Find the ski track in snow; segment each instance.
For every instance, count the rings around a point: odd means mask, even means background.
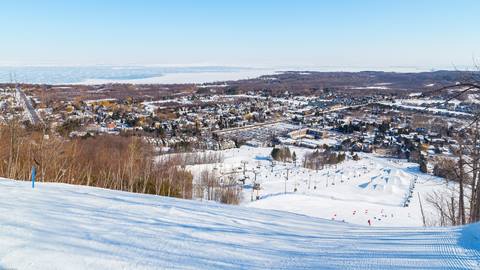
[[[35,189],[31,189],[30,183],[1,179],[0,184],[1,201],[0,206],[0,269],[234,269],[408,269],[412,268],[433,269],[479,269],[480,252],[479,236],[480,224],[451,228],[389,228],[383,227],[375,228],[344,223],[285,212],[169,198],[63,184],[39,183]]]

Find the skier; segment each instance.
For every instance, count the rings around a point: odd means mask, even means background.
[[[370,227],[371,225],[371,220],[369,218],[368,223]]]

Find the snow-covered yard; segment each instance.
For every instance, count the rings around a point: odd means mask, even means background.
[[[285,212],[176,199],[62,184],[39,183],[35,189],[31,188],[30,183],[0,179],[0,269],[360,269],[409,269],[413,268],[432,269],[479,269],[480,249],[478,223],[467,227],[445,228],[376,228],[322,219]]]

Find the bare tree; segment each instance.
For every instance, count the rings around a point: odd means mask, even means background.
[[[464,126],[460,128],[457,137],[458,143],[458,148],[454,151],[458,161],[450,172],[446,172],[444,167],[443,169],[438,168],[434,173],[442,173],[458,183],[458,196],[453,195],[448,198],[435,193],[427,200],[439,211],[441,222],[444,225],[448,219],[450,225],[455,225],[476,222],[480,220],[480,177],[479,168],[480,152],[479,129],[480,112],[475,112],[473,118]],[[451,91],[457,89],[453,94],[444,101],[446,103],[467,93],[476,92],[480,91],[480,72],[472,72],[469,77],[465,78],[465,81],[452,86],[448,86],[435,90],[436,93],[444,91]],[[471,190],[470,199],[464,191],[469,189]],[[467,207],[465,199],[469,199],[468,204],[469,209],[467,214]]]

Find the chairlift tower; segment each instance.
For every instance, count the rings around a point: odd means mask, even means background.
[[[245,178],[246,172],[246,164],[249,162],[245,161],[241,161],[241,162],[243,165],[243,175]]]
[[[286,172],[285,184],[284,189],[285,187],[284,191],[285,195],[287,192],[287,182],[289,178],[289,172],[290,168],[288,168],[287,167]]]
[[[254,174],[254,180],[252,184],[251,201],[255,200],[254,199],[254,192],[255,190],[257,194],[256,195],[256,196],[257,201],[259,197],[258,193],[258,190],[260,190],[260,185],[261,184],[257,183],[257,174],[260,173],[254,170],[253,172]]]

